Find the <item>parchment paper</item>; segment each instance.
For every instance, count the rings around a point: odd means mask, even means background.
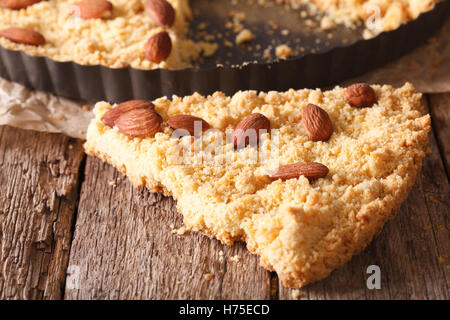
[[[46,132],[63,133],[71,137],[84,139],[87,127],[93,116],[88,108],[92,108],[95,102],[86,103],[86,102],[73,101],[42,92],[30,90],[23,86],[0,78],[0,125],[8,125],[20,128]],[[398,60],[358,78],[347,81],[341,85],[358,82],[389,84],[399,87],[407,81],[412,82],[418,91],[425,93],[431,93],[450,92],[450,22],[449,20],[439,33],[424,45]]]

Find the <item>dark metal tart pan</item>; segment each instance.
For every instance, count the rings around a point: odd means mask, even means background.
[[[237,91],[250,89],[267,91],[272,90],[283,91],[289,89],[325,87],[331,86],[384,65],[411,51],[431,36],[442,26],[449,14],[450,1],[446,0],[436,5],[434,9],[392,31],[382,33],[374,38],[367,40],[361,39],[362,29],[350,30],[339,26],[330,32],[314,31],[300,25],[297,13],[284,13],[283,19],[276,19],[283,9],[269,8],[262,9],[261,14],[252,14],[249,23],[251,28],[256,34],[256,43],[252,43],[253,51],[246,47],[226,48],[221,45],[216,56],[193,68],[178,70],[139,70],[131,68],[112,69],[104,66],[85,66],[72,62],[58,62],[46,57],[30,56],[20,51],[13,51],[0,47],[0,76],[32,88],[79,100],[119,102],[132,99],[153,99],[163,96],[177,95],[182,96],[198,92],[206,95],[220,90],[230,95]],[[192,25],[193,31],[199,23],[208,23],[208,32],[222,33],[232,41],[235,35],[224,30],[224,20],[227,16],[219,17],[224,10],[205,10],[212,5],[210,0],[199,0],[192,2],[201,13]],[[267,47],[276,45],[273,39],[280,39],[285,43],[295,45],[301,38],[304,51],[293,59],[268,62],[264,61],[262,53]],[[277,29],[289,28],[289,35],[277,35],[275,31],[267,30],[267,22],[271,17],[277,21],[282,20]],[[252,13],[256,8],[246,8]],[[218,62],[225,66],[217,67]],[[253,61],[248,64],[243,61]]]

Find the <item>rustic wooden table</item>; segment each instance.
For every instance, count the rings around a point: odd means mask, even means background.
[[[0,132],[0,299],[292,299],[292,290],[281,287],[276,274],[264,270],[259,266],[257,257],[248,253],[242,243],[229,247],[199,234],[189,232],[181,236],[172,234],[172,229],[183,226],[181,216],[176,212],[174,200],[161,195],[133,189],[126,178],[111,167],[94,158],[83,155],[82,141],[57,134],[50,134],[21,130],[3,126]],[[450,195],[449,177],[450,169],[450,94],[437,94],[424,97],[433,119],[433,131],[430,135],[432,153],[424,160],[422,173],[410,195],[395,219],[389,222],[368,248],[326,279],[302,288],[300,299],[449,299],[450,269],[449,263]],[[379,265],[381,269],[381,290],[368,290],[366,286],[368,265]],[[209,272],[213,278],[208,282],[203,276]]]

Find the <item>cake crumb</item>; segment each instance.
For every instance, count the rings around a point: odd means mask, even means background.
[[[280,33],[282,34],[280,35],[287,36],[290,34],[290,31],[287,29],[283,29]]]
[[[328,30],[334,28],[336,25],[333,20],[329,17],[325,16],[321,21],[320,28],[323,30]]]
[[[112,180],[108,182],[109,185],[115,188],[116,186],[117,188],[116,182],[113,180]]]
[[[223,262],[224,260],[224,252],[223,251],[219,251],[219,262]]]
[[[296,289],[293,289],[291,293],[292,299],[297,300],[299,300],[301,296],[301,294],[300,290]]]
[[[90,109],[87,105],[83,105],[85,106],[82,106],[82,110],[85,112],[89,112],[90,110]]]
[[[204,275],[204,279],[208,281],[210,281],[212,279],[212,275],[209,273],[208,273]]]
[[[237,45],[244,43],[249,42],[255,39],[255,36],[251,30],[247,29],[243,29],[241,32],[240,31],[236,37],[236,44],[239,44]]]
[[[233,43],[232,42],[225,39],[224,41],[224,45],[225,47],[229,47],[229,48],[233,47]]]
[[[187,230],[184,226],[178,229],[174,229],[172,230],[172,234],[175,234],[180,236],[185,234],[187,231]]]
[[[294,54],[293,50],[287,45],[285,44],[283,44],[276,47],[275,52],[276,56],[281,59],[286,59],[293,56]]]
[[[196,27],[200,30],[206,29],[207,25],[206,23],[201,23]]]

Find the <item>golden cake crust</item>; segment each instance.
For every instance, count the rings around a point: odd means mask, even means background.
[[[246,241],[249,250],[259,255],[262,266],[276,271],[285,286],[297,288],[323,278],[363,249],[380,230],[386,221],[394,216],[410,191],[420,170],[428,140],[430,117],[425,114],[420,102],[422,96],[416,93],[410,83],[398,89],[387,86],[373,86],[379,102],[371,108],[360,109],[351,107],[345,100],[344,89],[338,87],[330,91],[308,90],[260,93],[250,91],[237,93],[232,98],[219,93],[206,97],[196,94],[185,98],[159,99],[153,102],[164,120],[175,114],[190,114],[205,119],[215,130],[205,132],[201,149],[205,161],[199,161],[195,154],[187,154],[187,162],[179,163],[174,156],[181,150],[190,150],[197,140],[192,137],[177,139],[171,138],[172,129],[164,123],[162,131],[152,138],[131,138],[103,124],[100,117],[113,106],[103,102],[97,104],[94,111],[96,116],[89,127],[85,148],[87,153],[106,161],[128,176],[135,187],[146,186],[151,192],[160,191],[173,196],[188,228],[217,238],[227,245],[239,240]],[[256,149],[250,146],[237,152],[231,143],[224,144],[222,152],[206,157],[207,146],[239,122],[242,117],[255,112],[265,115],[279,134],[278,157],[262,162],[248,162]],[[327,142],[311,142],[301,125],[302,111],[308,103],[314,103],[327,111],[333,123],[334,133]],[[299,162],[323,162],[330,170],[328,176],[311,183],[303,176],[297,179],[271,181],[265,174],[275,166]],[[265,137],[260,149],[268,151],[277,139],[274,134]],[[223,161],[228,155],[232,161]]]

